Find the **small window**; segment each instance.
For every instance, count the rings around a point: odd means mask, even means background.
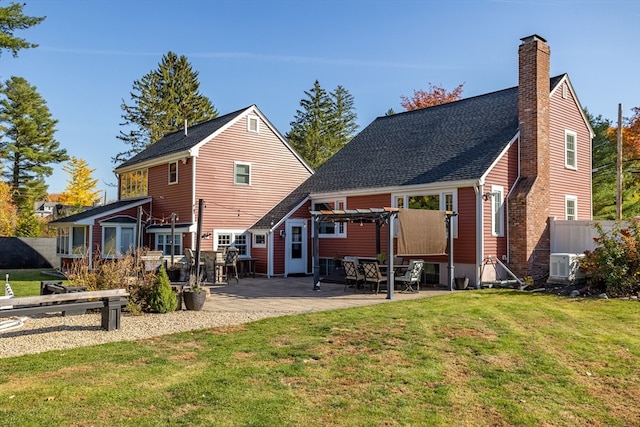
[[[171,234],[162,234],[158,233],[160,234],[156,234],[156,250],[163,252],[163,255],[167,256],[171,255],[171,251],[172,243]],[[182,233],[174,233],[173,240],[173,255],[182,255]]]
[[[247,119],[248,131],[251,132],[255,133],[259,133],[259,121],[257,116],[253,116],[251,115],[247,117]]]
[[[577,197],[575,196],[565,196],[565,219],[568,220],[577,220]]]
[[[577,140],[576,133],[568,131],[565,131],[565,167],[572,169],[577,169],[577,147],[576,149]]]
[[[266,247],[266,234],[262,233],[257,233],[259,234],[253,234],[253,247],[259,248],[263,248]]]
[[[168,183],[170,184],[174,184],[178,182],[178,163],[177,161],[175,162],[169,163],[169,169],[168,174],[169,172],[168,179]]]
[[[251,183],[250,177],[251,165],[246,163],[235,163],[235,184],[242,185],[250,185]]]
[[[563,84],[562,89],[562,97],[563,99],[567,99],[568,97],[568,88],[567,84]]]
[[[492,186],[491,189],[492,198],[491,196],[492,210],[492,235],[500,237],[504,235],[504,214],[503,187],[499,186]]]
[[[246,232],[238,230],[227,231],[223,230],[215,233],[215,243],[214,250],[219,251],[223,251],[232,246],[236,248],[239,256],[249,256],[250,254],[247,243],[248,241]]]

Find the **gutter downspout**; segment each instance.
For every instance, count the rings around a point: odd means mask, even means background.
[[[484,206],[483,202],[484,184],[482,181],[478,181],[474,186],[474,190],[476,194],[476,222],[477,226],[476,233],[476,288],[481,289],[481,278],[480,274],[484,257]]]
[[[92,263],[93,257],[92,249],[93,247],[93,224],[89,225],[89,239],[88,253],[89,255],[88,268],[91,272],[92,268],[93,262]]]

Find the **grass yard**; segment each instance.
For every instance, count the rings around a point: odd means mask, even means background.
[[[13,270],[0,270],[0,275],[3,285],[3,290],[0,294],[4,295],[4,285],[7,273],[9,276],[9,282],[16,297],[39,295],[40,291],[40,281],[61,281],[65,284],[68,284],[68,281],[55,275],[55,270],[39,269],[31,269]]]
[[[116,343],[0,360],[0,426],[72,425],[77,426],[447,426],[631,426],[640,424],[640,302],[568,298],[504,290],[459,292],[438,297],[318,313],[272,318],[238,326],[183,333],[145,341]]]

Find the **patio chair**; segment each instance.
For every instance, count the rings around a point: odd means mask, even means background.
[[[387,276],[382,274],[380,270],[377,262],[365,262],[361,264],[363,269],[364,274],[366,283],[370,283],[372,291],[375,283],[375,294],[379,293],[380,289],[380,283],[387,283]]]
[[[228,273],[229,269],[233,269],[235,279],[238,284],[239,282],[238,273],[237,269],[238,251],[235,247],[229,247],[226,252],[225,256],[224,271],[224,276],[228,279]]]
[[[342,261],[345,272],[345,286],[344,290],[346,291],[348,286],[352,285],[355,291],[357,290],[359,285],[365,283],[365,278],[363,273],[359,270],[358,266],[355,261],[347,260],[346,259]]]
[[[420,284],[422,269],[423,271],[424,261],[422,260],[411,260],[409,266],[403,275],[395,278],[395,281],[404,284],[403,289],[399,292],[418,292]]]
[[[196,273],[196,261],[195,256],[193,250],[189,248],[185,248],[183,252],[187,262],[189,274],[190,278],[192,274]],[[200,267],[204,267],[205,263],[201,259],[200,263]],[[203,269],[199,272],[204,273],[204,268]]]

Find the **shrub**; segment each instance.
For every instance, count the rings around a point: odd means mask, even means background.
[[[83,286],[90,290],[116,289],[123,288],[130,294],[127,307],[128,311],[135,314],[148,310],[148,302],[155,280],[156,275],[155,271],[147,271],[143,262],[139,262],[139,256],[145,249],[141,249],[135,253],[128,253],[119,259],[104,259],[97,255],[92,259],[92,269],[89,269],[88,257],[75,259],[65,273],[66,276],[74,286]]]
[[[585,257],[581,262],[581,267],[585,273],[589,284],[595,288],[605,292],[609,295],[615,297],[635,295],[640,291],[640,221],[632,221],[625,226],[617,221],[610,231],[605,231],[600,223],[594,224],[599,236],[593,239],[599,246],[593,251],[585,251]]]
[[[166,313],[174,311],[177,309],[177,297],[172,289],[164,266],[161,266],[159,272],[156,276],[156,280],[150,294],[149,303],[150,308],[155,311],[161,313]]]

